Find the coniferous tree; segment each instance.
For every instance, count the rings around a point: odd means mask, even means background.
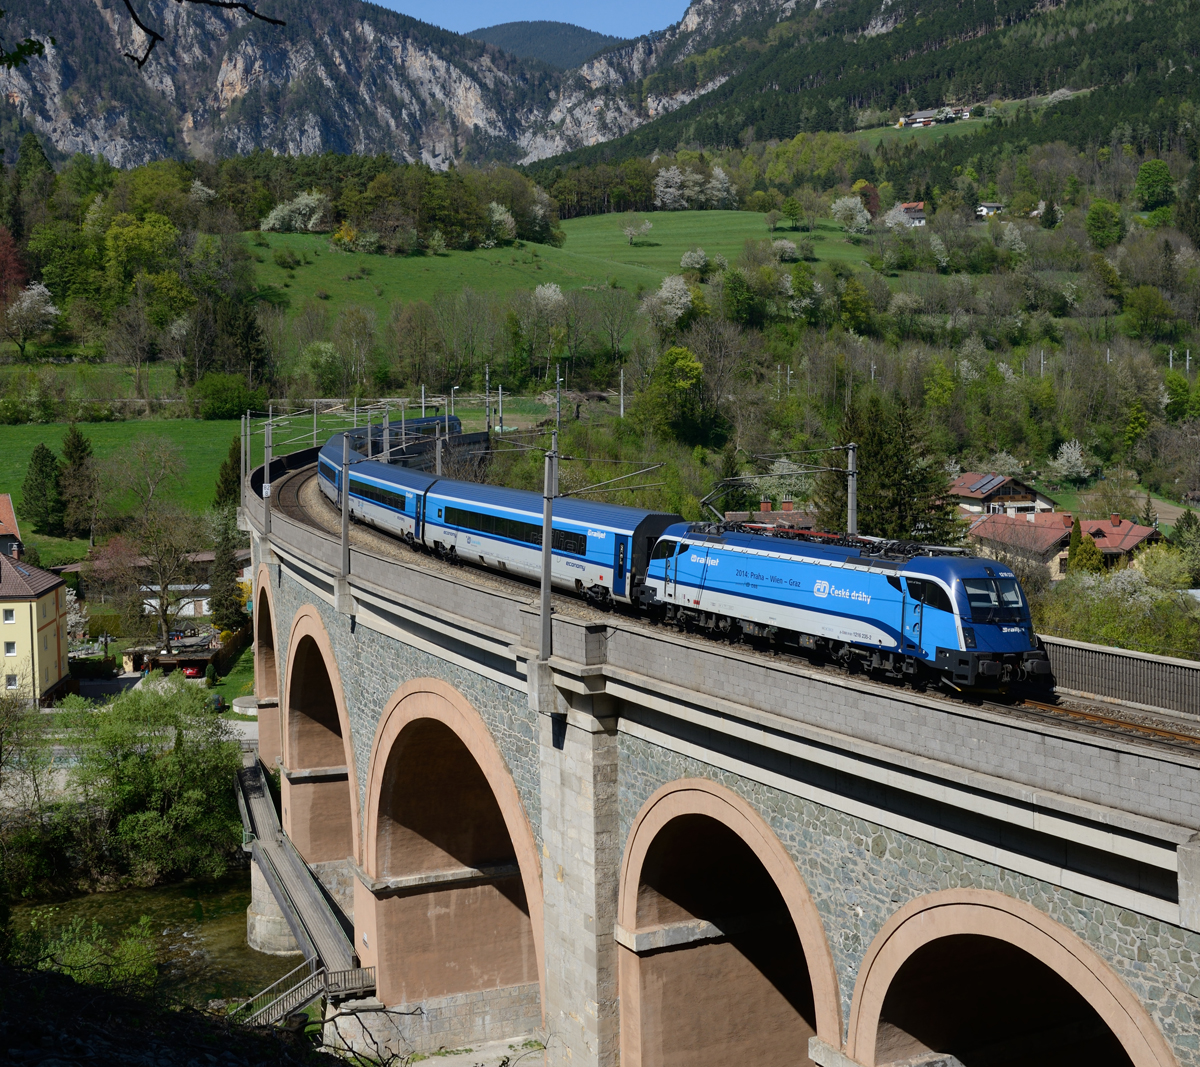
[[[62,527],[63,509],[60,486],[60,466],[54,454],[44,443],[39,443],[31,455],[22,489],[23,507],[24,516],[31,522],[35,533],[58,534]]]
[[[236,631],[245,623],[246,619],[238,589],[236,551],[239,543],[234,509],[230,507],[217,509],[215,520],[215,551],[213,568],[210,578],[210,610],[213,623],[220,631]]]
[[[219,509],[231,506],[236,507],[240,501],[241,436],[235,436],[232,440],[227,456],[220,466],[216,483],[214,506]]]
[[[1157,513],[1153,507],[1151,497],[1149,492],[1147,492],[1145,503],[1141,514],[1139,517],[1139,523],[1144,526],[1152,527],[1156,524],[1157,518]]]
[[[63,457],[60,472],[60,492],[63,505],[64,530],[69,536],[81,537],[92,533],[92,501],[96,476],[95,461],[90,440],[78,428],[77,423],[71,422],[62,444]]]
[[[1187,548],[1200,540],[1200,519],[1192,509],[1188,506],[1174,525],[1173,540],[1181,547]]]
[[[1079,517],[1075,516],[1072,527],[1068,547],[1068,557],[1067,561],[1068,571],[1073,569],[1078,551],[1082,538],[1081,522]]]
[[[1079,547],[1076,553],[1072,569],[1077,572],[1088,573],[1100,573],[1103,569],[1103,555],[1091,536],[1083,535]]]

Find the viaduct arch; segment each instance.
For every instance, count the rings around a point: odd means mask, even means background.
[[[1092,948],[1032,906],[994,891],[963,889],[935,893],[915,900],[895,914],[873,941],[860,968],[852,1004],[847,1047],[849,1058],[867,1067],[882,1067],[933,1051],[956,1055],[965,1063],[985,1062],[1000,1067],[1175,1067],[1176,1060],[1157,1026],[1133,993]]]
[[[545,1003],[543,898],[540,859],[532,830],[509,769],[481,716],[451,684],[425,677],[405,683],[389,698],[373,740],[367,781],[363,876],[355,885],[356,926],[374,930],[374,943],[360,947],[364,964],[377,966],[377,995],[385,1004],[405,1004],[425,999],[536,985],[541,1005]]]
[[[620,872],[618,909],[621,1063],[626,1067],[695,1067],[744,1061],[765,1065],[805,1063],[809,1038],[815,1035],[838,1047],[841,1043],[841,1013],[836,971],[819,914],[797,868],[774,833],[748,803],[725,788],[705,779],[686,779],[662,787],[644,804],[631,829]]]
[[[282,719],[283,764],[280,784],[284,830],[307,863],[316,864],[360,859],[358,794],[351,731],[342,682],[328,633],[315,608],[306,604],[294,616],[289,637]]]
[[[268,566],[259,563],[255,576],[252,618],[254,646],[254,693],[261,700],[278,699],[280,686],[276,652],[276,611]],[[259,712],[259,758],[271,769],[282,756],[281,723],[280,710],[277,703],[274,707],[260,707]]]

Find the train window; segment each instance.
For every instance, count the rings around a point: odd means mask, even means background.
[[[337,471],[332,465],[323,460],[319,464],[319,471],[322,477],[331,482],[336,484],[337,480]]]
[[[910,597],[930,607],[950,612],[954,612],[947,593],[936,583],[932,581],[913,578],[906,578]]]
[[[446,509],[446,522],[450,525],[540,547],[542,541],[542,529],[541,525],[510,518],[450,507]],[[582,556],[587,554],[587,533],[558,529],[552,531],[552,550]]]
[[[653,560],[664,559],[672,557],[678,549],[680,543],[673,540],[662,539],[658,541],[654,548],[651,558]]]
[[[406,512],[406,499],[404,494],[392,491],[364,482],[351,478],[351,495],[377,503],[394,510]]]
[[[961,580],[968,600],[973,621],[982,623],[993,622],[1020,621],[1024,615],[1024,603],[1018,583],[1012,579],[971,578]]]
[[[887,583],[897,591],[902,591],[900,580],[896,575],[887,575]]]

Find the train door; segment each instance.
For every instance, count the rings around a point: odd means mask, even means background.
[[[921,635],[923,604],[922,600],[924,585],[924,581],[917,579],[906,579],[907,593],[903,601],[903,631],[906,647],[910,645],[922,648]]]
[[[675,552],[665,560],[666,576],[664,589],[666,597],[675,602],[677,588],[678,566],[681,551],[684,547],[682,543],[676,543]]]
[[[617,544],[616,549],[617,553],[614,565],[612,588],[613,595],[623,598],[626,594],[627,547],[628,539],[623,537],[616,538]]]

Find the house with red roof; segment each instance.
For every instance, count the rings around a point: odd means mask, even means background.
[[[1066,577],[1066,563],[1073,520],[1071,513],[1030,512],[1023,514],[994,513],[983,515],[972,524],[968,536],[978,554],[1011,563],[1022,562],[1045,565],[1053,580]],[[1081,533],[1092,537],[1101,553],[1107,567],[1128,561],[1141,548],[1162,541],[1162,536],[1156,528],[1143,526],[1114,514],[1107,519],[1081,519]]]
[[[1032,513],[1053,512],[1057,506],[1056,501],[1015,477],[992,473],[963,472],[953,479],[949,494],[964,511],[971,514],[1003,514],[1014,515]]]
[[[3,493],[0,497],[0,553],[11,558],[17,558],[23,553],[23,548],[14,508],[12,503],[11,494]]]

